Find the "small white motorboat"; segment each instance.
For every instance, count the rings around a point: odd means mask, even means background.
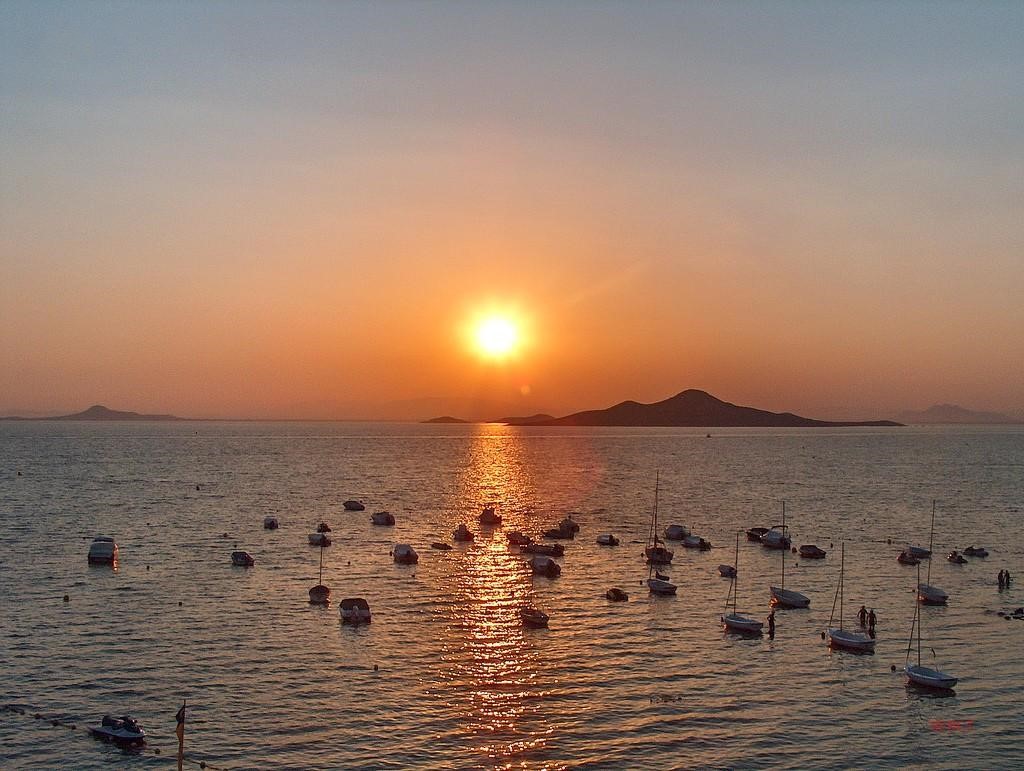
[[[365,505],[361,501],[355,500],[348,500],[343,503],[343,508],[347,511],[361,511],[365,510]]]
[[[481,525],[490,526],[497,526],[502,524],[502,517],[495,513],[494,507],[484,507],[479,517],[479,521]]]
[[[908,551],[904,550],[897,556],[897,560],[899,563],[912,566],[920,563],[921,559],[913,555]]]
[[[124,716],[120,718],[115,718],[106,714],[102,719],[100,725],[88,728],[92,736],[124,746],[138,746],[144,744],[146,736],[145,732],[134,718],[130,716]]]
[[[464,523],[458,526],[453,535],[453,539],[458,542],[470,542],[474,541],[474,535]]]
[[[731,565],[722,564],[717,567],[721,577],[732,578],[737,576],[737,568]]]
[[[691,534],[687,528],[680,524],[672,524],[665,528],[664,534],[665,540],[672,540],[681,541]]]
[[[569,513],[559,524],[559,528],[564,531],[573,533],[574,535],[579,533],[580,527],[578,523],[573,518],[573,514]]]
[[[252,555],[245,551],[233,551],[231,554],[231,561],[234,566],[250,567],[254,566],[255,561]]]
[[[267,530],[275,530],[279,528],[279,522],[277,518],[272,516],[264,517],[263,524],[263,528]]]
[[[760,541],[763,546],[770,549],[788,549],[791,545],[791,539],[784,525],[776,525],[771,528],[762,535]]]
[[[529,563],[533,574],[545,576],[549,578],[554,578],[559,576],[561,572],[561,566],[550,557],[546,556],[538,555],[532,557]]]
[[[529,607],[521,608],[521,618],[524,625],[529,627],[540,628],[548,627],[549,615],[538,609]]]
[[[414,564],[418,563],[418,554],[410,544],[398,544],[393,548],[392,553],[394,562],[398,564]]]
[[[113,564],[117,562],[118,554],[118,546],[112,537],[102,536],[96,536],[90,545],[87,558],[89,564]]]
[[[712,547],[709,541],[700,537],[691,534],[682,539],[682,544],[684,548],[704,550],[710,550]]]
[[[628,601],[629,597],[627,593],[619,588],[610,588],[606,593],[606,599],[613,602],[623,602]]]
[[[373,620],[370,608],[366,600],[362,598],[347,598],[342,600],[339,606],[339,611],[342,622],[355,624],[364,623],[369,623]]]
[[[316,532],[308,535],[308,539],[309,545],[314,546],[325,547],[330,546],[332,542],[329,536],[325,533]]]
[[[598,545],[609,546],[618,546],[620,542],[619,539],[612,534],[602,534],[597,537],[596,542]]]
[[[373,525],[382,526],[395,526],[395,518],[389,511],[375,512],[371,516],[371,521]]]
[[[972,545],[963,550],[963,554],[973,557],[978,557],[983,558],[989,555],[988,551],[983,547],[975,547]]]

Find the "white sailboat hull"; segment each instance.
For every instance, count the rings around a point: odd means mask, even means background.
[[[809,607],[810,601],[808,597],[798,592],[777,587],[769,586],[773,604],[786,608],[805,608]]]
[[[721,617],[723,624],[728,631],[744,634],[760,634],[763,626],[762,622],[746,617],[734,612]]]
[[[917,665],[907,665],[904,670],[909,681],[917,685],[926,687],[946,690],[951,689],[957,684],[958,678],[948,675],[937,670]]]
[[[676,585],[670,582],[655,578],[648,578],[647,584],[652,594],[667,595],[675,595],[677,590]]]
[[[927,584],[918,584],[917,591],[919,601],[925,604],[940,605],[945,605],[948,601],[948,595],[945,591],[938,587]]]
[[[875,644],[875,640],[869,636],[859,633],[841,629],[828,629],[827,633],[830,646],[834,648],[838,648],[858,652],[874,652]]]

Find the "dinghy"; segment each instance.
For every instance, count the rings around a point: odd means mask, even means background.
[[[367,601],[362,598],[347,598],[342,600],[339,606],[339,611],[342,622],[355,624],[364,623],[370,623],[372,619],[371,611]]]
[[[597,537],[596,542],[598,545],[609,546],[618,546],[620,542],[618,538],[611,534],[602,534]]]
[[[136,719],[127,715],[120,718],[115,718],[106,714],[102,719],[100,725],[89,728],[90,734],[96,738],[124,746],[139,746],[144,744],[146,735]]]
[[[826,633],[830,647],[854,652],[873,653],[875,646],[875,639],[866,634],[843,629],[844,591],[845,561],[845,542],[841,550],[841,566],[839,580],[836,592],[839,610],[839,628],[832,628],[833,617],[830,617],[829,624]],[[834,600],[833,615],[835,611],[835,602]]]
[[[945,691],[950,690],[958,683],[958,678],[951,676],[936,669],[923,666],[921,660],[922,615],[919,603],[915,603],[915,613],[908,645],[906,663],[904,669],[908,682],[918,686]],[[911,648],[914,640],[915,628],[917,641],[917,665],[910,663]],[[918,582],[920,585],[920,569],[918,565]],[[934,656],[934,647],[932,651]]]

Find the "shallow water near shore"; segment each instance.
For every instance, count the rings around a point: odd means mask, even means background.
[[[1024,428],[755,429],[705,429],[519,428],[505,426],[314,423],[0,423],[0,701],[79,725],[76,731],[12,712],[0,713],[0,767],[157,768],[173,766],[175,710],[189,700],[188,754],[214,768],[487,768],[760,767],[839,768],[880,766],[1007,767],[1024,763],[1024,736],[1019,719],[1024,621],[1005,621],[996,611],[1024,604],[1024,590],[998,591],[996,573],[1024,570]],[[728,588],[716,566],[733,562],[736,530],[779,523],[783,499],[795,544],[815,543],[829,551],[824,561],[787,557],[786,585],[811,597],[809,610],[778,610],[776,639],[724,636],[719,621]],[[923,608],[924,662],[960,677],[954,696],[908,690],[901,675],[914,609],[915,570],[894,560],[906,540],[927,545],[932,499],[938,508],[931,580],[952,595],[948,607]],[[716,546],[707,553],[675,548],[669,574],[680,589],[675,598],[653,598],[641,585],[656,471],[660,473],[659,522],[684,524]],[[846,545],[846,626],[863,603],[879,616],[877,650],[872,657],[830,652],[819,635],[830,618],[843,541]],[[566,547],[561,578],[534,578],[504,533],[517,529],[536,535],[573,510],[582,530]],[[768,586],[780,582],[780,553],[740,540],[739,609],[763,620],[768,611]],[[149,751],[132,756],[88,738],[81,728],[107,714],[133,713],[150,734]],[[324,582],[334,590],[329,608],[309,606],[306,592],[316,582],[319,551],[306,543],[320,520],[330,523],[335,544],[324,552]],[[90,539],[96,534],[114,535],[121,549],[118,569],[85,564]],[[340,624],[337,602],[365,596],[374,611],[373,624],[356,628]],[[530,603],[551,614],[550,629],[525,629],[517,612]],[[430,549],[465,521],[477,539],[444,552]],[[972,544],[988,547],[991,556],[954,566],[942,555]],[[413,544],[420,564],[398,567],[388,553],[395,543]],[[475,521],[484,503],[495,504],[505,523],[488,530]],[[398,519],[393,528],[371,526],[369,513],[387,509]],[[250,551],[257,563],[250,569],[230,565],[234,548]],[[631,593],[629,603],[609,603],[603,593],[614,585]],[[618,548],[595,544],[602,531],[618,535]],[[365,501],[365,512],[342,511],[349,497]],[[280,530],[262,530],[264,516],[279,517]]]

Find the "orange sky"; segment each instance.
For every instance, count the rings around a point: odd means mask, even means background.
[[[730,5],[474,6],[459,4],[166,6],[141,4],[128,16],[115,6],[12,4],[0,25],[0,89],[6,109],[0,165],[0,413],[77,410],[97,401],[116,408],[228,417],[404,417],[405,399],[484,396],[527,410],[566,412],[633,398],[649,402],[695,386],[737,403],[822,417],[879,417],[940,402],[1024,412],[1024,225],[1019,206],[1024,190],[1024,51],[1014,33],[1024,16],[1020,6],[967,7],[898,5],[881,26],[878,6]],[[510,308],[527,323],[527,340],[516,358],[486,363],[464,343],[466,321],[489,307]]]

